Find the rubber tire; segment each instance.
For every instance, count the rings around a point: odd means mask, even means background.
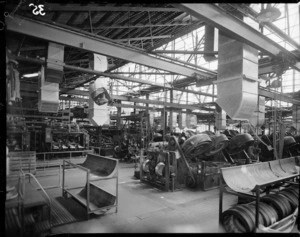
[[[251,217],[251,213],[250,215],[249,212],[243,208],[237,208],[237,206],[232,208],[231,208],[222,213],[221,220],[227,215],[232,215],[236,216],[237,219],[238,217],[241,223],[244,227],[245,228],[247,233],[250,232],[252,232],[254,227],[255,227],[255,224]]]
[[[233,217],[233,224],[236,229],[235,228],[235,233],[246,233],[246,229],[245,228],[242,224],[239,219],[234,216]]]
[[[287,188],[283,190],[287,190],[285,191],[289,192],[293,194],[298,198],[299,198],[299,192],[297,192],[297,190],[293,188]]]
[[[246,209],[252,214],[254,223],[255,223],[255,219],[256,213],[255,206],[246,204],[245,204],[242,206]],[[259,218],[258,222],[261,224],[265,224],[264,223],[261,213],[259,211]]]
[[[235,227],[233,223],[233,219],[234,217],[233,215],[229,215],[227,218],[227,220],[224,225],[224,227],[227,233],[235,233]]]
[[[266,212],[267,211],[270,222],[270,224],[268,226],[278,221],[279,219],[278,214],[275,208],[270,205],[269,205],[266,203],[261,202],[260,205],[260,207],[265,208]],[[272,216],[275,220],[273,222],[272,220]]]
[[[279,192],[278,195],[282,196],[287,199],[290,203],[293,210],[294,210],[298,207],[299,201],[295,196],[295,195],[292,194],[287,192]]]
[[[263,221],[263,225],[265,226],[269,226],[271,224],[271,220],[269,216],[270,215],[267,208],[263,205],[268,205],[264,203],[260,203],[259,208],[259,212],[261,215]],[[252,203],[247,204],[250,206],[254,206],[253,207],[255,211],[255,208],[256,204],[252,202]]]
[[[288,207],[289,208],[291,212],[291,207],[289,202],[285,199],[278,197],[278,195],[274,194],[270,194],[261,198],[261,202],[264,202],[272,206],[276,211],[278,215],[279,220],[284,219],[282,218],[286,217],[289,213]]]
[[[299,186],[295,185],[293,185],[287,188],[292,189],[296,191],[299,196]]]
[[[293,209],[291,205],[289,200],[286,198],[280,195],[276,194],[274,195],[277,195],[278,199],[280,199],[284,204],[286,208],[287,212],[286,216],[290,215],[293,211]]]
[[[240,233],[237,231],[239,231],[238,227],[236,225],[235,221],[236,219],[234,215],[228,215],[224,217],[223,223],[224,229],[225,229],[227,233]]]

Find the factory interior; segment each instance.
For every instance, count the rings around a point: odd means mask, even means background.
[[[5,192],[5,236],[37,237],[67,234],[127,233],[288,233],[299,235],[300,119],[300,3],[290,3],[133,3],[85,1],[32,1],[15,0],[6,2],[1,31],[5,33],[6,84],[0,89],[5,90],[6,127]]]

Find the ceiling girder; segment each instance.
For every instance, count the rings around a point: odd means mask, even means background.
[[[182,23],[178,22],[176,23],[158,24],[146,24],[128,25],[117,25],[119,24],[108,26],[110,25],[102,25],[93,28],[94,30],[105,29],[123,29],[134,28],[138,28],[153,27],[151,28],[158,27],[167,27],[186,26],[193,25],[190,23]],[[85,30],[89,30],[91,28],[87,27],[82,28]]]
[[[263,27],[264,26],[275,32],[275,33],[283,39],[288,42],[294,46],[298,49],[300,49],[300,46],[298,42],[297,42],[292,38],[280,29],[277,26],[270,22],[262,22],[260,23]],[[245,5],[243,7],[247,9],[247,11],[252,17],[257,18],[258,14],[258,12],[257,12],[249,6]],[[235,7],[239,7],[240,4],[235,4]]]
[[[255,48],[263,52],[272,56],[278,56],[283,53],[290,61],[290,66],[300,71],[300,58],[295,55],[264,35],[245,23],[228,14],[213,4],[188,4],[176,4],[175,6],[182,10],[215,27],[222,31],[223,33],[232,37],[242,42],[246,43]]]
[[[135,7],[127,6],[129,7],[123,6],[101,6],[94,4],[85,5],[85,6],[78,4],[68,4],[64,6],[65,5],[55,4],[46,4],[45,9],[47,11],[55,11],[72,12],[76,11],[83,12],[90,11],[115,12],[126,12],[131,11],[129,12],[139,11],[160,12],[181,12],[181,10],[176,8],[169,7],[163,8],[165,7],[145,7],[141,6],[139,7]]]
[[[100,76],[107,77],[114,79],[118,79],[126,81],[128,81],[150,85],[164,89],[169,90],[171,89],[184,92],[202,95],[214,97],[216,97],[216,95],[211,94],[202,92],[178,88],[169,85],[159,84],[161,83],[152,82],[148,80],[139,79],[130,77],[126,77],[118,75],[102,72],[90,69],[84,68],[63,64],[64,68],[91,74]],[[22,60],[29,61],[40,64],[45,64],[45,61],[43,60],[25,57],[19,56],[17,56],[13,57],[17,60]],[[85,83],[87,83],[95,79],[94,78],[93,76],[92,78],[85,81]],[[61,91],[61,93],[67,93],[67,91]]]
[[[180,50],[156,50],[152,52],[154,53],[158,53],[175,54],[202,54],[213,55],[218,54],[218,51],[196,51]]]
[[[128,61],[167,71],[172,72],[190,77],[194,77],[197,74],[208,78],[211,74],[206,72],[193,69],[151,56],[141,50],[131,48],[109,42],[86,33],[81,33],[74,31],[49,24],[40,22],[34,20],[18,17],[20,16],[16,16],[12,19],[10,18],[6,18],[7,22],[7,29],[11,31],[31,36],[69,46],[100,54],[122,59]]]

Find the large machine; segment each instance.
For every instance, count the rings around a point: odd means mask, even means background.
[[[219,172],[221,167],[225,167],[233,165],[233,164],[224,159],[222,152],[229,144],[228,138],[223,134],[210,136],[206,133],[193,135],[182,143],[183,139],[179,137],[171,136],[166,146],[163,142],[156,147],[150,146],[145,152],[145,158],[140,160],[140,177],[141,181],[160,187],[167,191],[179,189],[183,186],[186,186],[190,188],[201,188],[205,190],[218,187],[219,179]]]
[[[261,150],[258,146],[258,141],[248,133],[239,134],[238,132],[226,131],[222,134],[216,135],[212,133],[204,133],[193,135],[189,137],[180,137],[171,136],[167,142],[159,142],[150,144],[149,148],[145,150],[145,154],[140,158],[140,168],[139,175],[142,182],[157,186],[167,191],[172,191],[179,189],[183,186],[190,188],[200,188],[204,190],[208,190],[219,186],[220,178],[220,169],[226,167],[260,162],[259,158]]]

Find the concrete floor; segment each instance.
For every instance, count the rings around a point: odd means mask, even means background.
[[[103,215],[93,217],[88,220],[78,222],[64,225],[52,228],[52,234],[71,233],[149,233],[225,233],[224,229],[218,225],[219,189],[207,191],[185,189],[173,192],[165,192],[143,183],[133,177],[134,171],[134,163],[119,163],[119,197],[118,212],[115,214],[115,207]],[[59,184],[59,177],[57,174],[57,170],[53,170],[52,175],[43,176],[39,175],[46,172],[38,172],[38,179],[44,187]],[[223,198],[223,210],[227,209],[237,203],[237,197],[225,194]],[[52,197],[62,196],[61,188],[53,188],[45,190]],[[82,175],[73,176],[69,179],[76,183],[82,182]],[[51,174],[48,170],[46,173]],[[109,187],[113,187],[110,183]]]

